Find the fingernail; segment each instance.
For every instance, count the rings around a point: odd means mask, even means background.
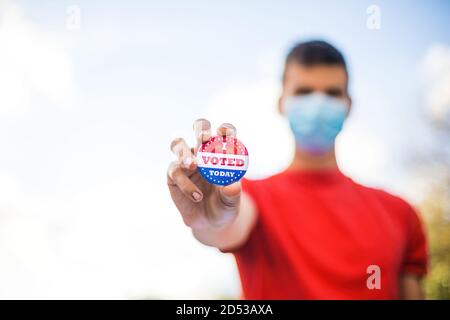
[[[193,156],[192,158],[188,158],[184,159],[182,163],[184,167],[191,170],[195,168],[196,160]]]
[[[196,161],[195,160],[193,161],[192,162],[189,166],[188,168],[191,170],[195,169],[196,165]]]
[[[203,130],[199,132],[197,136],[198,139],[209,139],[210,135],[210,132],[207,130]]]
[[[217,133],[220,135],[226,135],[235,136],[236,134],[236,128],[231,124],[227,123],[223,123],[217,130]]]
[[[190,166],[193,162],[193,158],[189,157],[188,157],[184,159],[183,163],[186,167],[190,167]]]
[[[194,200],[199,201],[202,197],[202,195],[198,192],[194,191],[196,192],[193,192],[192,197],[193,195]]]

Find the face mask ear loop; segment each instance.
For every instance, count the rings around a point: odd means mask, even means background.
[[[288,99],[285,97],[284,97],[282,99],[282,103],[281,101],[283,108],[283,114],[286,115],[288,111],[286,100]]]

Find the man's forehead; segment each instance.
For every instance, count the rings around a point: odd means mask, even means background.
[[[284,85],[296,85],[305,84],[316,85],[333,85],[335,86],[342,85],[346,86],[348,76],[344,66],[335,64],[331,65],[322,64],[307,66],[296,63],[290,63],[286,66],[284,82]]]

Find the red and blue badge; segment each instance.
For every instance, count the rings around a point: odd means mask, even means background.
[[[202,144],[198,150],[197,155],[197,163],[199,172],[209,183],[217,185],[224,186],[237,182],[244,176],[247,170],[249,162],[248,153],[246,148],[243,143],[239,141],[236,137],[228,136],[216,136],[211,138],[208,142]]]

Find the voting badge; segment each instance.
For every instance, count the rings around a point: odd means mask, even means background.
[[[236,137],[228,136],[214,136],[207,142],[202,144],[199,148],[197,154],[197,163],[199,172],[209,183],[222,186],[228,185],[238,181],[244,176],[247,170],[249,162],[248,153],[246,147]]]

